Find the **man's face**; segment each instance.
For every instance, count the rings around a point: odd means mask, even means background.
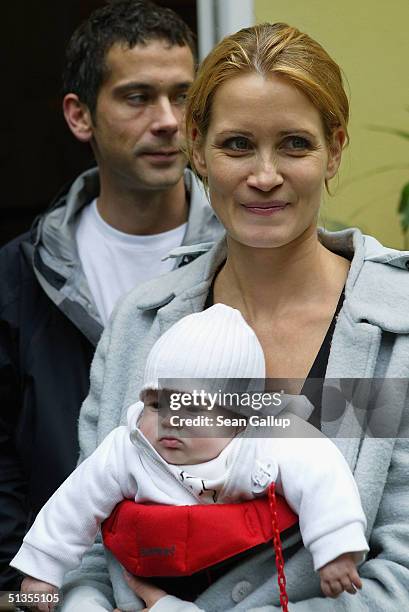
[[[155,40],[143,45],[137,45],[132,48],[117,43],[112,46],[106,57],[108,76],[99,91],[92,129],[93,133],[92,143],[101,174],[101,179],[125,189],[146,191],[165,190],[175,185],[181,178],[186,162],[181,150],[183,139],[182,125],[187,91],[194,77],[194,62],[192,54],[188,46],[169,45],[166,41]]]

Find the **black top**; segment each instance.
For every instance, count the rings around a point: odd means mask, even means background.
[[[323,341],[301,390],[301,394],[306,396],[314,406],[314,409],[308,420],[312,425],[321,430],[321,411],[323,384],[328,363],[332,339],[337,318],[344,302],[345,294],[343,289],[337,304],[336,309]]]

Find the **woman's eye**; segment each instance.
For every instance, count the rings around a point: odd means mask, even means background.
[[[284,148],[294,151],[303,151],[307,150],[311,148],[311,144],[309,140],[303,137],[299,136],[291,136],[286,138],[284,142]]]
[[[250,148],[250,143],[248,139],[244,137],[233,137],[226,140],[223,144],[223,148],[229,149],[230,151],[237,152],[244,152],[248,151],[251,147]]]

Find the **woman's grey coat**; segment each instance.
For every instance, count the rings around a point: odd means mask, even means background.
[[[311,557],[304,548],[298,549],[286,562],[287,588],[292,612],[350,611],[395,612],[407,609],[409,601],[409,468],[408,415],[406,391],[409,369],[409,253],[384,248],[373,238],[364,237],[357,229],[335,233],[320,232],[320,240],[329,249],[352,260],[345,290],[345,300],[336,324],[325,379],[402,378],[390,387],[395,398],[384,406],[383,413],[387,415],[382,439],[362,435],[359,420],[350,404],[337,420],[333,413],[333,402],[323,400],[322,431],[333,438],[350,465],[359,488],[368,522],[367,534],[371,549],[367,561],[359,568],[364,588],[354,596],[345,593],[333,601],[321,596],[318,575],[313,571]],[[82,458],[88,456],[113,428],[125,421],[126,408],[138,398],[147,354],[158,337],[182,316],[202,310],[215,271],[227,255],[224,240],[187,266],[133,291],[119,305],[99,344],[91,370],[91,391],[81,410],[79,429]],[[248,611],[271,612],[280,610],[273,551],[264,551],[238,566],[199,596],[196,607],[207,612]],[[108,595],[107,578],[101,548],[96,545],[79,570],[70,577],[68,602],[75,594],[74,587],[83,584],[94,586]],[[120,593],[118,583],[117,604],[121,609],[133,609]],[[300,540],[297,535],[283,542],[284,549]]]

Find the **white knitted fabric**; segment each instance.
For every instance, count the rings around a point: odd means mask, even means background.
[[[229,385],[232,391],[246,391],[255,390],[260,387],[260,379],[265,379],[265,363],[263,351],[255,333],[246,322],[239,311],[223,304],[216,304],[201,312],[189,315],[180,320],[162,335],[153,346],[147,359],[142,390],[164,388],[163,379],[179,379],[170,387],[181,391],[191,391],[193,382],[196,389],[202,388],[208,391],[213,391],[221,387],[218,382],[222,382],[223,390],[227,390],[227,380],[220,381],[220,379],[234,379]]]

